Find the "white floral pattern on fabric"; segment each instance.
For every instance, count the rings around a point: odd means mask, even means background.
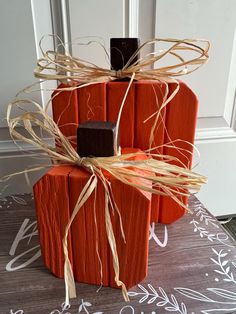
[[[179,286],[175,285],[173,279],[173,286],[164,287],[164,285],[152,281],[152,277],[148,278],[128,292],[131,300],[130,304],[121,303],[119,308],[112,313],[117,314],[147,314],[168,313],[170,312],[182,314],[223,314],[236,313],[236,256],[235,245],[228,235],[222,229],[215,218],[211,216],[208,212],[198,200],[194,199],[191,206],[193,213],[193,217],[189,216],[185,217],[185,225],[196,238],[201,248],[205,249],[206,262],[205,263],[208,267],[207,273],[204,268],[198,275],[199,280],[205,276],[207,277],[208,286],[200,289],[194,289],[192,285],[184,285]],[[171,252],[175,246],[173,242],[172,232],[176,230],[174,225],[164,226],[151,224],[149,236],[150,245],[154,251],[154,257],[158,259],[158,268],[161,264],[161,254],[166,254]],[[36,224],[33,217],[24,217],[14,238],[9,252],[13,253],[17,252],[17,257],[23,253],[20,244],[24,242],[24,249],[29,245],[35,246],[36,242],[30,243],[37,239],[38,233]],[[112,312],[102,309],[102,305],[97,306],[95,301],[98,294],[93,299],[85,297],[77,300],[75,304],[66,307],[63,303],[54,309],[49,310],[44,314],[108,314]],[[26,201],[24,196],[15,196],[1,199],[2,204],[8,210],[12,208],[16,203],[18,207],[30,205],[33,199]],[[27,306],[23,309],[11,306],[7,314],[28,314]],[[17,271],[24,271],[24,268],[33,267],[24,258],[23,267]],[[197,304],[198,311],[191,308],[190,304]],[[187,260],[186,267],[190,265]],[[115,292],[120,295],[120,290]]]

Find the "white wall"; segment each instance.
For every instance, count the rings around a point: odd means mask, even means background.
[[[5,119],[7,105],[19,90],[37,81],[32,74],[36,64],[38,53],[38,48],[35,44],[44,33],[52,33],[50,6],[50,0],[42,0],[38,1],[22,0],[18,1],[12,0],[1,0],[0,17],[0,40],[1,44],[0,53],[1,58],[0,85],[0,166],[0,177],[7,174],[16,172],[36,164],[45,163],[44,160],[35,159],[34,153],[29,153],[23,152],[11,141]],[[29,192],[32,188],[27,186],[24,176],[19,176],[5,183],[0,183],[0,193],[4,190],[4,194]],[[34,94],[33,98],[40,102],[45,95],[38,92]],[[32,182],[34,182],[43,174],[41,173],[30,175]],[[19,143],[22,149],[33,149],[23,143]],[[40,153],[36,152],[36,158]]]
[[[26,0],[19,1],[9,0],[5,1],[1,1],[0,18],[0,31],[1,47],[0,49],[1,61],[0,82],[1,80],[0,91],[0,114],[1,118],[5,117],[6,105],[20,89],[34,82],[33,71],[35,64],[36,52],[32,17],[30,1]],[[6,127],[6,122],[2,119],[0,121],[0,127]]]

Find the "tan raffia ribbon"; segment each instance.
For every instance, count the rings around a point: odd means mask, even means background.
[[[70,55],[69,53],[63,54],[50,50],[44,51],[42,48],[42,42],[40,42],[41,50],[43,57],[38,60],[34,73],[37,78],[48,80],[70,80],[77,81],[79,84],[104,82],[124,78],[131,78],[134,72],[136,80],[159,80],[167,82],[173,82],[173,78],[191,73],[197,69],[208,60],[208,54],[210,46],[209,41],[202,39],[183,39],[183,40],[167,38],[162,39],[157,38],[148,41],[141,45],[122,69],[118,71],[100,67],[92,63]],[[132,63],[133,59],[147,46],[161,44],[169,44],[166,49],[147,54],[143,57],[138,59],[135,63]],[[168,56],[172,56],[176,62],[172,65],[159,67],[155,67],[159,61]],[[187,54],[189,59],[184,58],[182,53]],[[86,44],[88,45],[95,41],[90,41]],[[106,49],[102,46],[106,53]]]
[[[43,109],[39,104],[28,99],[17,99],[8,106],[7,117],[10,133],[13,139],[22,140],[37,147],[49,156],[56,167],[65,164],[81,166],[91,173],[91,176],[81,192],[66,228],[63,240],[63,247],[65,259],[64,271],[66,295],[65,305],[69,305],[69,299],[76,296],[75,284],[67,247],[67,238],[70,227],[79,210],[91,195],[96,192],[98,181],[103,184],[105,195],[105,221],[107,236],[113,257],[113,266],[117,285],[121,287],[125,300],[129,299],[125,285],[119,278],[119,263],[115,240],[110,215],[110,208],[115,208],[119,216],[119,210],[114,202],[105,177],[102,171],[106,171],[125,184],[157,195],[169,196],[188,211],[188,207],[182,203],[178,196],[187,196],[189,190],[198,191],[202,185],[206,182],[206,178],[188,169],[176,158],[172,156],[157,154],[153,154],[155,147],[144,152],[150,157],[146,160],[129,160],[142,152],[106,157],[81,158],[73,148],[68,138],[64,136],[54,121],[47,113],[48,105]],[[163,102],[157,112],[153,113],[155,119],[150,136],[150,147],[153,140],[153,134],[157,125],[157,121],[161,111],[177,93],[179,88],[179,83],[174,77],[191,73],[208,60],[209,42],[204,40],[153,39],[143,44],[134,54],[125,66],[119,71],[101,68],[93,64],[67,54],[61,54],[56,51],[42,51],[43,57],[39,59],[34,73],[36,77],[46,80],[76,81],[78,86],[69,86],[62,90],[71,90],[83,87],[87,85],[114,80],[118,78],[129,77],[130,81],[120,108],[118,119],[118,127],[125,101],[133,80],[157,80],[165,83],[167,87],[169,82],[176,83],[175,89],[170,96],[167,89]],[[133,64],[132,60],[145,46],[160,43],[171,44],[168,49],[148,54]],[[36,126],[53,138],[60,148],[60,151],[52,147],[41,138],[32,127]],[[155,69],[155,63],[166,56],[172,56],[177,60],[176,64]],[[35,111],[29,111],[22,109],[24,113],[12,118],[12,111],[14,107],[20,107],[30,105],[35,107]],[[196,54],[196,56],[185,61],[182,52]],[[28,133],[29,137],[19,131],[19,125]],[[41,168],[36,168],[20,172],[27,173]],[[123,237],[125,241],[121,218],[120,225]],[[173,160],[183,166],[181,167],[172,164]],[[204,49],[198,44],[204,44]],[[153,69],[146,69],[153,65]]]

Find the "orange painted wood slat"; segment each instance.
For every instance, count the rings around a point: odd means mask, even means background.
[[[174,141],[180,139],[194,144],[194,139],[196,126],[198,105],[198,99],[191,89],[184,83],[180,81],[180,88],[177,94],[167,106],[166,118],[166,122],[165,143],[167,143],[171,140]],[[169,197],[161,197],[161,201],[159,222],[167,224],[172,223],[183,216],[186,210]],[[178,141],[174,143],[176,147],[188,150],[190,152],[183,151],[179,151],[175,148],[167,147],[164,148],[164,154],[173,156],[179,158],[180,161],[189,168],[191,168],[193,147],[185,142]],[[179,197],[186,205],[189,200],[185,197]],[[176,84],[170,84],[170,94],[175,88]]]
[[[151,81],[139,81],[135,83],[135,127],[134,131],[135,135],[134,142],[134,147],[137,147],[143,150],[149,149],[149,141],[151,129],[155,121],[155,115],[145,123],[143,122],[158,110],[163,102],[164,96],[167,88],[165,84],[157,82]],[[159,146],[161,147],[151,152],[161,154],[163,153],[164,131],[164,125],[166,108],[161,111],[160,117],[157,122],[157,127],[154,134],[154,141],[151,147],[155,147]],[[160,197],[157,195],[153,195],[152,199],[151,222],[157,222],[159,215]]]
[[[114,233],[116,240],[117,250],[119,259],[120,271],[120,278],[125,284],[127,288],[130,288],[138,283],[145,278],[147,274],[148,264],[149,235],[149,231],[151,208],[151,194],[135,188],[126,185],[114,178],[111,178],[110,180],[114,198],[121,215],[123,228],[124,228],[125,238],[126,242],[123,241],[119,222],[119,218],[117,214],[111,216]],[[110,286],[117,287],[114,279],[113,260],[111,252],[110,253],[110,267],[111,271],[110,282]],[[147,159],[147,155],[144,154],[138,155],[132,159],[140,160]],[[129,149],[122,149],[122,153],[130,153],[140,151],[137,149]],[[139,178],[136,183],[141,183]],[[146,174],[144,170],[139,172]]]
[[[79,123],[78,104],[77,90],[69,91],[60,91],[57,89],[62,89],[71,85],[64,85],[66,84],[61,83],[56,90],[52,93],[52,105],[53,119],[58,125],[61,131],[64,135],[70,139],[72,145],[76,148],[77,143],[76,142],[76,138],[78,123]]]
[[[84,87],[80,88],[79,87],[77,91],[78,95],[78,105],[79,119],[79,123],[85,122],[89,120],[94,121],[106,121],[106,83],[97,83],[99,84],[94,84]]]
[[[129,91],[123,108],[122,115],[120,123],[120,144],[122,148],[127,147],[134,147],[134,120],[135,112],[134,114],[135,108],[134,110],[135,104],[135,84],[133,83]],[[107,83],[107,121],[113,122],[117,122],[118,115],[124,96],[130,82],[122,81],[116,81]]]
[[[38,225],[42,256],[46,267],[50,269],[52,273],[61,278],[64,276],[64,256],[62,244],[62,240],[65,232],[65,228],[69,220],[70,214],[68,183],[68,176],[73,167],[61,166],[59,167],[54,167],[47,172],[34,186],[34,195]],[[68,247],[69,257],[73,268],[73,262],[71,242],[71,232],[69,232],[68,239]]]
[[[93,193],[78,213],[72,225],[71,229],[73,241],[73,252],[75,263],[74,271],[75,279],[80,282],[100,285],[102,281],[105,286],[109,285],[108,276],[109,276],[108,261],[107,263],[108,255],[107,240],[105,228],[104,201],[104,190],[101,185],[101,182],[98,183],[96,202],[96,215],[98,231],[97,238],[96,235],[96,229],[94,217],[94,209],[95,193]],[[70,194],[70,206],[72,211],[83,188],[92,174],[81,168],[75,168],[73,172],[71,173],[69,178]],[[103,273],[102,280],[100,274],[101,266],[96,251],[96,242],[97,242],[102,265],[102,271]]]

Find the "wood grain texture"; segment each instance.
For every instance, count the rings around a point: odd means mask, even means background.
[[[87,157],[91,156],[98,157],[105,157],[114,156],[119,150],[120,145],[119,140],[119,133],[117,140],[115,148],[115,137],[117,128],[117,124],[112,122],[96,121],[88,121],[83,123],[80,123],[77,132],[77,152],[80,157]]]
[[[108,246],[106,237],[104,209],[104,191],[101,186],[101,184],[98,184],[97,196],[96,215],[99,228],[99,233],[96,238],[96,230],[94,218],[94,193],[88,200],[80,210],[75,219],[71,228],[72,236],[73,253],[75,262],[74,272],[76,280],[80,282],[95,284],[99,285],[101,281],[100,272],[100,266],[97,254],[96,253],[96,241],[98,241],[99,249],[103,272],[102,281],[105,286],[109,285],[109,270],[107,258],[108,254]],[[70,195],[70,210],[72,212],[79,196],[84,186],[90,177],[90,174],[86,171],[80,168],[75,168],[69,177]]]
[[[174,147],[164,147],[163,154],[176,157],[181,161],[177,165],[181,166],[181,163],[189,168],[191,167],[192,161],[193,146],[190,145],[186,142],[194,143],[194,139],[196,127],[198,105],[198,101],[197,97],[191,89],[183,82],[179,82],[180,88],[178,92],[172,100],[167,106],[165,127],[166,126],[164,143],[168,143],[175,140]],[[175,201],[168,197],[161,197],[160,204],[160,208],[159,223],[172,223],[174,222],[185,214],[185,209],[178,205]],[[169,90],[171,94],[176,87],[176,84],[170,84]],[[181,201],[185,204],[188,202],[187,197],[180,196]]]
[[[120,279],[126,284],[127,288],[130,288],[137,284],[146,277],[148,269],[148,261],[149,243],[148,239],[151,209],[151,194],[142,190],[128,186],[114,178],[110,178],[111,185],[111,189],[116,203],[121,215],[125,238],[125,243],[121,233],[118,215],[113,215],[111,216],[114,233],[116,240],[118,254],[120,266]],[[113,259],[110,251],[109,261],[110,259],[110,284],[113,288],[117,286],[114,280]],[[135,156],[134,160],[142,160],[147,158],[145,154]],[[131,153],[137,151],[137,149],[123,149],[122,153]],[[145,175],[145,170],[140,173]],[[136,183],[141,183],[139,178]]]
[[[135,129],[134,133],[135,133],[134,147],[137,147],[143,150],[150,149],[149,140],[151,132],[152,126],[154,125],[156,117],[154,116],[145,123],[143,122],[152,115],[159,110],[164,98],[165,92],[167,87],[163,84],[158,82],[146,81],[139,81],[135,83]],[[152,151],[152,152],[156,154],[162,154],[163,152],[164,133],[165,121],[165,113],[166,109],[163,107],[160,117],[157,121],[155,132],[153,134],[153,138],[154,140],[151,147],[160,147]],[[157,222],[159,217],[160,198],[157,194],[152,196],[151,222]]]
[[[100,83],[98,84],[94,84],[84,87],[80,88],[77,90],[78,96],[78,105],[79,123],[85,122],[89,120],[94,121],[106,121],[106,83]]]
[[[64,256],[62,244],[62,240],[65,232],[65,228],[70,218],[70,210],[69,193],[68,178],[70,173],[73,169],[73,167],[63,166],[61,167],[55,167],[49,170],[34,186],[34,192],[35,204],[39,228],[40,240],[42,257],[47,268],[58,277],[63,278],[64,276]],[[71,232],[68,233],[68,247],[69,257],[73,268],[73,262],[71,240]]]
[[[52,97],[52,103],[53,119],[58,125],[62,133],[71,140],[71,143],[75,149],[77,144],[76,139],[77,129],[79,121],[79,114],[78,103],[77,90],[69,91],[57,90],[65,88],[69,86],[74,86],[75,84],[68,85],[61,83],[58,87],[58,89],[53,92]]]
[[[134,147],[134,131],[135,109],[135,86],[133,83],[128,94],[124,105],[121,119],[120,124],[120,144],[122,148],[127,147]],[[107,120],[113,122],[117,121],[119,111],[126,91],[128,87],[129,82],[121,81],[115,81],[107,83]]]

